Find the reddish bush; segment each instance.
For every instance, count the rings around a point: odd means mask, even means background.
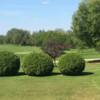
[[[54,58],[61,56],[59,55],[63,54],[65,49],[67,49],[71,48],[71,45],[63,43],[58,43],[57,41],[51,40],[49,40],[43,44],[42,48],[44,52],[48,54],[53,58],[56,59]]]

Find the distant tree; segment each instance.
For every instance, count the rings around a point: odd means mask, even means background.
[[[7,32],[6,39],[7,43],[15,44],[22,45],[30,45],[31,43],[31,37],[29,32],[25,30],[13,28],[14,29],[12,29]]]
[[[32,37],[32,43],[36,46],[41,46],[43,44],[43,40],[44,41],[46,36],[46,32],[44,31],[39,30],[41,31],[37,32],[33,32]]]
[[[60,56],[60,55],[64,53],[64,50],[71,48],[71,43],[70,45],[67,41],[66,43],[67,37],[68,36],[64,33],[59,32],[61,31],[48,31],[46,34],[48,35],[46,36],[44,41],[42,45],[42,50],[43,48],[44,52],[48,53],[51,57],[55,59],[56,58]]]
[[[5,36],[1,35],[0,36],[0,44],[4,44],[5,42]]]
[[[77,36],[83,41],[90,47],[95,47],[98,41],[100,41],[100,0],[86,0],[81,2],[79,7],[76,13],[74,14],[73,19],[73,25],[72,27],[73,31],[76,35]]]
[[[66,41],[66,42],[69,42],[70,43],[70,38],[67,38],[67,33],[64,31],[60,29],[56,29],[56,30],[52,31],[49,30],[49,31],[39,31],[39,32],[35,32],[32,35],[34,45],[36,45],[36,46],[42,46],[42,44],[44,44],[44,42],[46,42],[48,39],[53,39],[57,41],[60,43],[61,42],[61,43]],[[67,39],[66,38],[67,38]]]

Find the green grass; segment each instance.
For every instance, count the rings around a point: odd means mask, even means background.
[[[41,49],[37,47],[29,46],[22,46],[18,45],[20,46],[16,45],[0,45],[0,51],[8,51],[13,52],[19,54],[25,54],[36,51],[39,52],[41,52]]]
[[[52,76],[40,77],[33,77],[25,75],[12,76],[8,77],[0,77],[0,100],[99,100],[100,98],[100,63],[90,63],[92,64],[87,64],[86,67],[85,72],[89,72],[84,75],[80,76],[62,76],[57,68],[54,69],[54,73]],[[21,60],[27,54],[34,51],[35,52],[41,52],[41,49],[36,47],[24,46],[6,45],[0,45],[0,51],[11,51],[15,53],[21,57]],[[100,54],[93,49],[79,50],[73,49],[75,50],[67,51],[68,52],[77,52],[84,56],[86,58],[96,58],[100,57]],[[22,72],[22,68],[20,71]]]
[[[69,51],[65,51],[69,53],[71,52],[75,53],[79,53],[81,55],[86,59],[95,58],[100,58],[100,52],[97,52],[94,48],[92,49],[73,49]]]
[[[13,52],[18,55],[21,56],[26,55],[24,54],[28,54],[32,52],[41,52],[42,51],[39,47],[25,46],[9,45],[0,45],[0,51],[9,51]],[[83,57],[87,59],[88,58],[100,58],[100,52],[98,52],[94,49],[80,49],[82,50],[78,49],[73,49],[69,51],[64,51],[67,52],[73,52],[78,53],[83,56]]]
[[[0,77],[0,100],[99,100],[100,98],[100,63],[95,63],[97,64],[87,64],[87,66],[85,72],[91,72],[91,74],[87,74],[82,76],[64,76],[60,74],[58,69],[56,67],[55,71],[54,69],[55,75],[43,77],[33,77],[25,75],[22,75],[10,77]]]
[[[22,46],[18,45],[20,46],[16,45],[0,45],[0,51],[7,51],[12,52],[18,55],[21,59],[21,62],[23,60],[24,56],[32,52],[42,52],[42,51],[39,47],[27,46]]]

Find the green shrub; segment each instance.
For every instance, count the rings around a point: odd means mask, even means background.
[[[32,53],[28,55],[24,58],[22,66],[23,66],[23,69],[26,74],[29,75],[33,76],[34,75],[38,76],[42,76],[51,74],[52,71],[54,66],[53,63],[52,58],[49,56],[43,53]]]
[[[0,53],[0,76],[5,76],[14,75],[18,73],[20,66],[20,61],[19,57],[18,57],[12,53],[11,52],[3,51],[1,52]]]
[[[80,73],[84,70],[85,66],[85,61],[80,55],[72,53],[67,53],[69,54],[66,54],[60,57],[59,59],[58,66],[62,74],[69,75],[77,75],[82,74]]]

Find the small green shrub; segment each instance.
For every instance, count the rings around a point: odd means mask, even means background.
[[[53,61],[51,57],[43,53],[32,53],[28,55],[24,58],[22,66],[23,66],[23,69],[26,74],[29,75],[34,76],[32,75],[41,76],[48,75],[52,72],[54,65],[53,66]]]
[[[1,52],[0,53],[0,76],[4,76],[15,75],[18,73],[20,66],[20,61],[19,57],[18,57],[12,53],[11,52],[3,51]]]
[[[60,57],[59,59],[58,66],[62,74],[69,75],[77,75],[82,74],[80,73],[84,70],[85,66],[85,61],[80,55],[72,53],[67,53],[69,54],[66,54]]]

